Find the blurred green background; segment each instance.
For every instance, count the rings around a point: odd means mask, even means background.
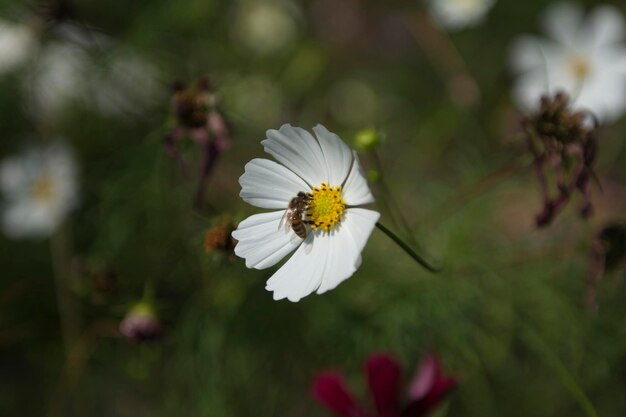
[[[584,405],[588,399],[601,417],[626,415],[626,316],[624,269],[607,273],[600,283],[595,312],[583,306],[593,236],[608,222],[624,221],[626,210],[626,119],[602,128],[597,169],[604,191],[594,185],[595,216],[588,222],[578,218],[574,200],[548,229],[536,230],[532,219],[541,207],[539,190],[528,159],[504,173],[499,170],[524,148],[519,136],[519,114],[508,95],[512,81],[507,65],[508,48],[515,35],[538,32],[537,19],[549,1],[498,2],[481,26],[448,34],[433,29],[424,36],[425,5],[417,1],[331,0],[297,1],[140,0],[131,2],[74,0],[72,7],[73,26],[108,40],[90,42],[88,57],[104,72],[111,57],[124,51],[150,66],[151,90],[138,105],[132,97],[147,91],[132,81],[118,98],[125,106],[121,114],[103,111],[76,98],[49,113],[31,104],[27,68],[0,77],[0,157],[15,154],[27,143],[44,143],[61,138],[74,148],[80,165],[81,204],[58,233],[65,246],[61,268],[73,276],[72,295],[80,306],[76,320],[82,333],[68,349],[63,349],[49,239],[16,241],[0,238],[0,416],[329,416],[309,395],[309,383],[317,370],[344,368],[355,391],[365,396],[360,364],[369,353],[382,350],[394,353],[411,373],[422,354],[431,349],[440,354],[448,372],[460,376],[462,383],[439,413],[452,416],[593,416]],[[239,220],[257,211],[240,200],[238,180],[248,159],[265,156],[260,145],[266,130],[284,123],[308,128],[320,122],[349,142],[360,129],[374,127],[385,134],[379,153],[388,183],[419,242],[446,265],[443,274],[430,274],[417,265],[379,231],[375,230],[363,254],[363,264],[352,278],[324,296],[310,295],[298,303],[275,302],[263,286],[273,271],[246,270],[243,260],[204,251],[205,231],[225,215]],[[179,144],[192,169],[187,176],[163,149],[163,139],[174,122],[170,110],[171,82],[177,79],[191,85],[203,74],[211,74],[231,128],[232,144],[219,160],[207,184],[206,202],[201,209],[193,208],[200,148],[189,139]],[[141,297],[149,281],[164,334],[149,344],[127,341],[116,329],[130,306]],[[50,11],[33,2],[1,1],[1,18],[32,25],[36,15]],[[40,34],[41,47],[65,36],[52,31]],[[360,156],[367,169],[376,168],[371,154]],[[393,227],[383,204],[381,221]],[[380,202],[380,186],[371,185]],[[624,13],[626,4],[614,2]]]

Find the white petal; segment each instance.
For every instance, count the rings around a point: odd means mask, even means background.
[[[379,217],[379,213],[371,210],[352,208],[347,211],[340,228],[330,233],[314,232],[307,235],[307,241],[312,240],[312,248],[308,252],[304,243],[294,254],[267,282],[266,289],[273,292],[276,300],[285,298],[295,302],[315,291],[320,294],[334,288],[353,274],[360,265],[361,261],[361,252],[367,241]]]
[[[477,25],[483,21],[487,12],[494,4],[496,0],[465,1],[460,0],[429,0],[430,11],[438,25],[442,28],[452,30]]]
[[[624,77],[620,74],[613,74],[605,71],[592,78],[590,78],[575,101],[576,107],[593,111],[596,116],[602,121],[611,121],[617,118],[623,113],[626,102],[626,87]]]
[[[309,192],[310,188],[303,180],[291,171],[283,166],[273,161],[265,159],[254,159],[246,164],[244,174],[239,178],[239,182],[242,188],[240,194],[243,200],[252,205],[263,208],[274,209],[281,208],[286,209],[289,201],[301,191]]]
[[[274,212],[253,215],[242,221],[232,235],[238,242],[235,248],[235,254],[240,257],[245,259],[247,268],[263,269],[274,265],[301,244],[302,240],[298,238],[294,238],[295,234],[290,228],[287,233],[283,228],[279,228],[279,223],[284,211],[276,211]]]
[[[516,81],[512,91],[513,100],[519,108],[525,111],[534,111],[538,109],[540,97],[548,92],[548,88],[547,75],[542,71],[535,71],[533,72],[521,77]]]
[[[319,142],[326,161],[328,172],[328,180],[331,185],[340,185],[344,183],[352,166],[353,155],[347,145],[343,142],[339,136],[329,131],[323,125],[319,124],[313,128],[313,130]]]
[[[363,250],[376,223],[380,217],[380,213],[372,210],[361,208],[350,208],[346,210],[345,218],[342,221],[341,227],[347,229],[354,240],[359,253]]]
[[[569,3],[563,3],[552,4],[545,12],[542,21],[543,30],[554,39],[569,47],[576,47],[579,39],[582,35],[580,29],[583,18],[583,12],[579,6]]]
[[[343,187],[343,197],[348,206],[353,206],[366,204],[374,202],[374,198],[368,185],[365,173],[358,159],[356,152],[354,152],[354,161],[350,172]]]
[[[623,41],[625,34],[625,28],[624,19],[620,11],[614,6],[604,5],[596,8],[590,16],[588,22],[588,35],[593,39],[593,43],[596,48],[599,47],[616,43]]]
[[[380,214],[374,211],[360,208],[352,208],[347,211],[339,229],[335,233],[328,236],[330,248],[329,255],[321,284],[317,291],[318,295],[336,287],[342,282],[350,277],[360,265],[361,261],[361,253],[379,218]]]
[[[361,261],[361,256],[354,239],[347,227],[343,224],[340,229],[336,231],[334,235],[327,235],[325,237],[330,248],[322,280],[316,293],[321,294],[335,288],[341,283],[353,275]]]
[[[548,48],[547,42],[531,36],[520,36],[514,40],[510,49],[510,64],[513,70],[520,73],[532,70],[536,70],[540,69],[545,70],[547,61],[546,54]]]
[[[328,238],[322,238],[320,233],[309,233],[304,244],[300,246],[292,256],[266,283],[266,289],[273,292],[273,299],[278,300],[286,298],[292,302],[296,302],[319,288],[326,266],[331,248]],[[307,250],[307,244],[313,245]]]
[[[23,192],[30,182],[28,173],[25,172],[24,165],[19,157],[11,157],[4,160],[0,165],[0,187],[7,198],[8,197],[16,196]]]
[[[6,208],[3,214],[3,229],[5,234],[9,237],[14,239],[29,238],[43,238],[52,234],[62,220],[62,216],[52,206],[44,204],[39,204],[31,200],[24,200],[12,204]]]
[[[282,126],[279,130],[270,130],[266,131],[267,139],[261,142],[265,151],[300,177],[312,187],[329,181],[329,177],[325,158],[319,143],[310,133],[303,129],[286,124]]]

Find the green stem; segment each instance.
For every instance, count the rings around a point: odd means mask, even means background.
[[[383,195],[383,199],[380,199],[381,203],[388,214],[394,227],[399,227],[399,224],[396,219],[396,214],[391,206],[389,202],[394,201],[392,197],[389,189],[386,184],[385,179],[384,171],[379,157],[377,152],[374,149],[371,153],[373,157],[377,172],[378,172],[378,178],[376,182],[380,191]]]
[[[438,266],[433,265],[419,255],[407,244],[399,237],[394,233],[379,222],[377,222],[376,226],[393,241],[401,248],[412,258],[419,264],[426,269],[431,272],[440,272],[442,268]]]
[[[144,284],[144,287],[142,297],[142,301],[145,301],[151,303],[154,301],[155,292],[154,285],[152,279],[147,279]]]
[[[67,357],[69,357],[74,343],[78,338],[81,330],[80,315],[80,305],[71,291],[71,282],[69,260],[70,255],[69,248],[69,243],[67,240],[66,232],[63,225],[50,237],[51,256],[59,314],[60,325],[64,349]]]
[[[398,204],[386,182],[383,166],[377,151],[373,150],[372,152],[375,164],[380,176],[378,182],[380,186],[380,189],[383,194],[383,199],[382,199],[386,209],[389,213],[394,226],[404,228],[405,238],[414,246],[419,246],[414,238],[412,230],[408,222],[403,215],[399,204]]]

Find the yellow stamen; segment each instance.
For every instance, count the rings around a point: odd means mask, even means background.
[[[54,196],[55,192],[55,185],[51,178],[45,174],[35,180],[32,186],[32,194],[35,199],[44,201],[48,201]]]
[[[334,225],[340,221],[346,206],[342,196],[342,186],[331,187],[325,183],[323,183],[317,187],[314,187],[311,193],[312,196],[308,208],[307,214],[311,222],[310,226],[314,229],[318,229],[328,231],[332,229]]]
[[[590,66],[589,61],[585,57],[579,56],[574,56],[570,58],[569,63],[570,69],[574,75],[578,80],[583,80],[589,75],[590,71]]]

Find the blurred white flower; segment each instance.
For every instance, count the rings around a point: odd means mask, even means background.
[[[430,12],[436,22],[441,28],[452,30],[475,26],[483,22],[488,12],[495,4],[495,0],[428,0],[429,4]]]
[[[234,40],[250,51],[259,55],[267,55],[278,51],[290,45],[294,40],[297,33],[297,25],[294,17],[297,11],[294,4],[278,0],[241,0],[238,4],[234,23],[232,27],[232,35]]]
[[[620,116],[626,108],[626,61],[625,26],[623,16],[615,7],[605,5],[597,7],[586,17],[581,8],[573,4],[559,3],[548,8],[542,21],[543,28],[550,39],[542,39],[531,36],[522,36],[513,43],[511,50],[511,67],[519,75],[513,90],[513,97],[517,104],[525,110],[533,110],[537,108],[541,96],[548,93],[553,94],[558,91],[564,91],[571,96],[576,108],[591,110],[601,119],[610,121]]]
[[[262,143],[266,152],[273,156],[279,163],[265,159],[254,159],[245,166],[245,171],[239,180],[242,187],[240,194],[244,201],[257,207],[276,210],[271,212],[253,215],[242,221],[232,235],[238,241],[234,253],[245,259],[248,268],[264,269],[275,265],[291,252],[297,250],[290,258],[267,282],[266,286],[276,300],[286,298],[294,302],[315,291],[320,294],[334,288],[352,275],[361,264],[361,253],[379,217],[378,212],[357,207],[374,201],[358,159],[341,139],[321,125],[314,126],[315,137],[302,128],[284,125],[278,130],[267,130],[267,138]],[[302,219],[305,232],[296,233],[285,215]],[[293,198],[306,195],[300,216],[293,209]]]
[[[0,19],[0,75],[12,71],[22,65],[31,55],[36,45],[34,34],[30,27],[22,24],[13,23]]]
[[[33,55],[33,63],[24,74],[23,83],[31,103],[31,111],[40,118],[55,118],[64,111],[69,105],[79,103],[108,116],[123,117],[143,114],[148,108],[152,101],[156,101],[161,90],[156,69],[135,52],[121,47],[110,38],[93,30],[86,29],[70,23],[56,27],[53,38],[40,43],[38,53]]]
[[[28,96],[32,101],[32,111],[43,118],[55,117],[70,103],[86,97],[88,88],[89,76],[92,70],[89,56],[85,49],[80,46],[66,42],[56,41],[49,41],[41,50],[34,62],[29,74],[23,80]]]
[[[76,207],[78,200],[77,167],[72,152],[63,144],[54,144],[46,147],[27,150],[23,154],[7,158],[0,163],[0,188],[4,196],[2,219],[3,230],[9,238],[34,238],[50,236],[62,222],[67,215]]]

